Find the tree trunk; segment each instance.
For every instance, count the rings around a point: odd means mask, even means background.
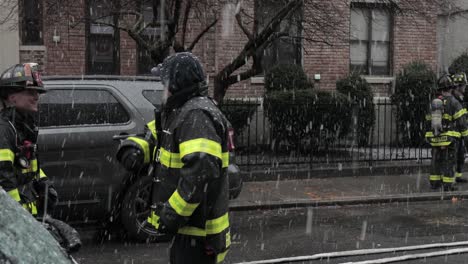
[[[214,77],[214,100],[220,105],[222,104],[224,97],[229,86],[229,85],[227,82],[227,78],[222,78],[219,74]]]

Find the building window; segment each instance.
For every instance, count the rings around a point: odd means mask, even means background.
[[[390,46],[392,17],[389,10],[363,6],[351,7],[350,40],[350,67],[351,71],[367,75],[390,75]]]
[[[302,37],[301,39],[302,29],[301,22],[303,17],[301,8],[290,16],[284,19],[277,30],[278,33],[287,33],[283,36],[281,36],[269,44],[261,55],[261,67],[260,71],[264,73],[268,71],[273,66],[279,64],[302,64]],[[284,1],[280,0],[255,0],[255,15],[259,22],[258,27],[258,33],[263,29],[284,5]]]
[[[20,2],[20,11],[22,16],[21,23],[21,45],[43,45],[42,22],[42,1],[38,0],[24,0]]]
[[[88,66],[87,70],[88,74],[119,74],[119,63],[117,55],[119,48],[119,31],[114,29],[112,25],[116,25],[118,17],[110,15],[109,10],[112,10],[112,2],[108,0],[103,1],[93,0],[89,0],[89,10],[90,23],[88,23],[88,54],[87,58],[88,60]]]
[[[160,6],[161,2],[152,0],[151,1],[145,0],[140,0],[138,4],[140,8],[140,12],[143,14],[144,20],[144,25],[146,26],[156,21],[161,22]],[[150,52],[142,47],[138,45],[138,74],[149,75],[151,71],[151,68],[155,66],[155,62],[152,60]],[[147,26],[143,32],[143,38],[150,43],[154,43],[155,41],[159,41],[161,36],[161,26]],[[164,57],[170,54],[168,48],[164,53]],[[154,19],[155,15],[156,13],[156,19]],[[156,8],[154,13],[154,8]],[[156,7],[154,6],[156,3]]]

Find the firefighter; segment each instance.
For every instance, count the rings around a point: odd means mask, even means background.
[[[432,146],[432,156],[431,169],[429,179],[431,188],[436,189],[442,186],[445,191],[451,191],[455,190],[455,172],[456,158],[458,147],[458,143],[461,137],[461,132],[466,131],[466,125],[465,121],[466,115],[466,111],[452,94],[452,91],[455,87],[452,79],[450,75],[444,75],[438,81],[438,90],[439,94],[431,103],[431,113],[425,117],[428,122],[428,130],[425,135],[426,139]]]
[[[465,131],[461,131],[461,136],[462,136],[458,142],[457,158],[457,162],[456,166],[455,173],[456,182],[463,183],[467,182],[467,180],[463,178],[462,179],[463,164],[464,166],[466,148],[465,147],[465,142],[468,136],[468,130],[463,130]],[[457,99],[465,110],[466,112],[466,106],[464,100],[464,96],[466,85],[468,84],[466,76],[467,75],[463,72],[452,75],[452,77],[455,87],[452,91],[453,96]]]
[[[35,124],[33,114],[38,111],[38,104],[39,94],[46,93],[36,63],[15,64],[0,75],[0,96],[1,100],[0,123],[0,174],[0,185],[12,198],[18,202],[34,216],[41,216],[37,213],[45,213],[46,208],[52,209],[58,202],[57,192],[40,167],[37,157],[37,144],[38,128]],[[47,200],[47,206],[43,203],[36,202]]]
[[[161,128],[146,140],[141,138],[131,139],[118,156],[118,160],[131,170],[137,171],[144,167],[148,159],[153,159],[156,164],[153,192],[153,206],[147,222],[160,232],[174,234],[170,252],[170,263],[222,263],[230,246],[230,232],[228,210],[228,187],[227,170],[229,159],[227,146],[228,132],[228,122],[216,105],[207,95],[208,89],[203,69],[198,59],[190,53],[182,52],[169,57],[155,70],[160,76],[165,89],[162,109]],[[159,145],[156,155],[150,151],[155,145]],[[147,125],[148,132],[155,124]]]

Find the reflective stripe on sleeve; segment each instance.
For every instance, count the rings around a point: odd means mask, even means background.
[[[189,140],[181,143],[179,146],[180,152],[180,157],[182,158],[187,155],[190,154],[197,152],[207,153],[214,156],[220,158],[218,159],[222,159],[222,153],[221,146],[219,143],[212,140],[207,139],[203,138],[199,138],[197,139]]]
[[[0,149],[0,161],[8,161],[13,163],[14,162],[15,154],[9,149]]]
[[[229,220],[228,213],[227,213],[222,216],[218,218],[206,221],[206,233],[209,235],[216,234],[220,233],[226,229],[229,228]]]
[[[144,164],[148,164],[150,160],[150,153],[149,146],[148,142],[142,139],[134,137],[130,137],[127,139],[133,141],[136,143],[141,147],[144,153]]]
[[[179,193],[177,189],[171,196],[168,201],[171,206],[176,212],[178,214],[182,216],[190,216],[198,206],[200,204],[198,203],[189,203],[184,200]]]
[[[19,202],[21,200],[19,192],[17,188],[14,189],[9,191],[8,190],[8,194],[16,201]]]
[[[460,110],[453,115],[453,119],[455,120],[459,118],[467,113],[467,110],[468,109],[464,108]]]

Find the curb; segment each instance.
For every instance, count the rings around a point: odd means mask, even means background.
[[[396,162],[391,165],[380,164],[354,167],[342,167],[342,165],[338,164],[334,167],[327,166],[310,168],[267,168],[261,169],[255,168],[249,171],[247,167],[241,167],[241,176],[244,182],[263,181],[292,180],[316,178],[339,177],[377,176],[412,174],[417,172],[424,173],[428,173],[430,168],[430,164],[422,164],[415,161],[410,162],[412,163],[402,162]]]
[[[231,201],[229,205],[229,211],[243,211],[266,210],[285,209],[309,207],[341,206],[352,205],[382,204],[402,202],[414,202],[437,201],[446,201],[456,199],[468,199],[468,191],[457,191],[445,193],[441,192],[435,193],[423,193],[408,195],[390,195],[375,197],[377,196],[372,196],[352,197],[330,200],[321,200],[303,199],[273,202],[263,202],[251,203]]]

